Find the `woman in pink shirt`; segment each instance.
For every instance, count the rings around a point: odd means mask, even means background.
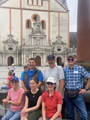
[[[4,117],[0,120],[20,120],[20,112],[24,105],[24,90],[23,89],[19,87],[19,80],[15,75],[13,78],[12,76],[11,83],[12,87],[13,88],[9,89],[8,93],[7,98],[2,100],[4,105],[7,104],[11,104],[11,106],[9,110],[7,112],[5,116],[4,114]]]

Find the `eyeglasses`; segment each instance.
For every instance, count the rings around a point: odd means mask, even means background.
[[[68,61],[72,61],[73,63],[74,59],[68,59]]]
[[[45,84],[49,85],[53,85],[55,83],[48,82]]]
[[[17,81],[11,81],[11,83],[17,83]]]

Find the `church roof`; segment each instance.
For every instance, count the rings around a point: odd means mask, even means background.
[[[66,10],[68,10],[68,7],[63,4],[64,3],[59,0],[55,0],[56,2]],[[6,2],[10,0],[0,0],[0,5],[4,4]]]

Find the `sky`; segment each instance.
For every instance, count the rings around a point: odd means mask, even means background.
[[[70,27],[70,32],[77,32],[77,12],[78,0],[66,0],[67,2],[68,9],[70,10],[69,16],[70,18],[69,17],[70,21],[69,20]]]

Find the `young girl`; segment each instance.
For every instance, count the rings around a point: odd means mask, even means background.
[[[56,84],[56,82],[54,78],[53,77],[49,77],[46,82],[47,90],[47,91],[42,94],[42,117],[38,119],[41,120],[61,120],[61,116],[62,102],[62,97],[60,93],[55,90]]]
[[[7,104],[11,104],[11,106],[9,110],[7,112],[5,116],[4,114],[4,117],[0,120],[20,120],[20,114],[21,110],[24,106],[24,90],[23,89],[19,87],[19,80],[15,75],[13,78],[12,76],[11,83],[12,87],[13,88],[9,89],[8,93],[7,98],[2,100],[4,105]]]
[[[30,79],[29,83],[31,90],[26,93],[25,98],[25,105],[21,112],[21,120],[38,120],[38,119],[41,115],[41,105],[40,107],[41,103],[41,96],[42,94],[41,89],[40,91],[37,87],[37,81],[34,77]]]
[[[11,81],[10,83],[12,76],[13,78],[13,74],[10,70],[8,73],[9,77],[7,79],[7,83],[3,82],[3,84],[7,85],[6,86],[2,86],[0,89],[2,90],[3,89],[9,89],[13,86],[11,86]]]

